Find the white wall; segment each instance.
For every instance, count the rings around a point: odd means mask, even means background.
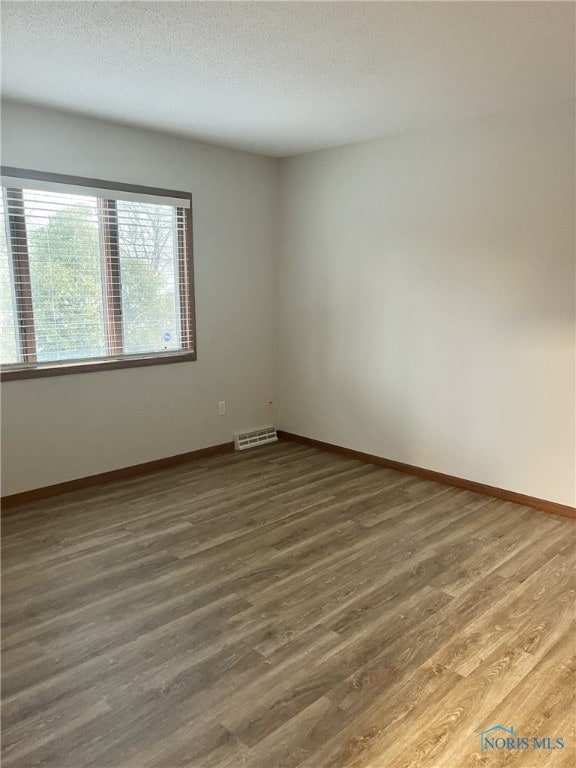
[[[278,426],[296,433],[559,502],[574,504],[575,313],[574,300],[574,114],[572,104],[425,133],[408,135],[277,161],[154,133],[9,102],[2,113],[4,164],[192,191],[194,197],[196,294],[199,347],[198,362],[4,383],[2,387],[3,495],[227,442],[235,430],[276,421],[276,412],[265,405],[270,393],[281,403]],[[277,397],[278,190],[281,204],[279,372],[282,389]],[[217,416],[217,401],[228,402],[228,415]]]
[[[276,421],[275,408],[266,407],[267,395],[276,396],[277,211],[278,161],[113,124],[8,102],[2,112],[2,164],[189,191],[193,196],[198,362],[3,383],[2,388],[3,494],[13,493],[230,441],[234,431]],[[217,401],[227,400],[227,416],[218,417]]]
[[[288,431],[419,466],[567,504],[574,504],[575,313],[574,300],[574,110],[567,104],[507,117],[498,117],[433,133],[406,135],[292,158],[282,163],[282,213],[280,273],[280,426]]]

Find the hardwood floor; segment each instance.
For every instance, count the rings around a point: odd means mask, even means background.
[[[3,521],[3,767],[194,768],[372,768],[518,766],[522,768],[574,766],[574,521],[289,443],[281,443],[250,452],[211,458],[161,472],[28,505]],[[515,737],[564,738],[565,749],[480,750],[478,733],[494,725],[515,728]]]

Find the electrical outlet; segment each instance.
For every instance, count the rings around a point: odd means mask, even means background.
[[[226,401],[219,401],[218,404],[218,416],[222,416],[226,414]]]

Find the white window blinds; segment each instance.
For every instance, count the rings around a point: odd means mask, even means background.
[[[195,352],[191,244],[191,201],[189,195],[139,187],[119,189],[72,177],[69,184],[58,178],[25,178],[2,173],[0,276],[0,319],[2,335],[0,353],[3,372],[36,371],[70,372],[91,362],[90,370],[97,364],[151,362],[153,358],[173,362],[186,352],[186,359],[194,359]]]

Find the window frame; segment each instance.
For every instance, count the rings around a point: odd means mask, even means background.
[[[181,332],[187,347],[176,351],[129,354],[113,354],[118,348],[121,318],[120,292],[118,288],[111,290],[118,267],[117,234],[104,238],[104,274],[102,281],[105,303],[108,355],[104,357],[59,361],[36,362],[34,334],[26,320],[33,314],[27,238],[21,239],[22,232],[27,233],[24,215],[10,213],[7,217],[8,237],[10,241],[12,264],[25,279],[21,282],[14,277],[14,288],[20,292],[16,297],[16,331],[24,361],[0,366],[0,380],[6,381],[137,367],[196,361],[197,357],[194,280],[192,194],[188,192],[108,181],[84,177],[4,166],[0,166],[1,177],[25,180],[52,182],[79,187],[99,188],[105,191],[123,192],[185,200],[190,207],[175,207],[177,218],[184,218],[183,227],[178,227],[177,257],[179,280],[179,308]],[[102,196],[102,203],[116,203]],[[14,241],[21,243],[15,247]]]

